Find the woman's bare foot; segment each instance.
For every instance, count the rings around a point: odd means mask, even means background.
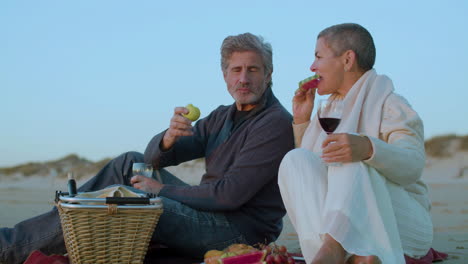
[[[376,256],[362,256],[354,255],[350,257],[346,263],[349,264],[381,264],[381,263],[380,259]]]
[[[343,264],[345,260],[345,251],[341,245],[329,235],[325,233],[325,237],[324,242],[319,251],[313,259],[311,264]]]

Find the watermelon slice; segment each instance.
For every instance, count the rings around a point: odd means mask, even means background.
[[[246,264],[261,263],[264,259],[266,255],[266,251],[255,251],[250,253],[229,257],[228,257],[220,259],[220,263],[225,264]]]
[[[313,88],[317,88],[318,85],[320,81],[320,77],[318,74],[314,74],[316,75],[307,78],[299,82],[299,88],[300,90],[305,92],[306,91]]]

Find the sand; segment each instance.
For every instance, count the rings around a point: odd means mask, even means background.
[[[468,179],[459,177],[460,174],[451,174],[449,178],[440,176],[439,166],[437,173],[425,172],[426,181],[430,188],[430,195],[432,202],[432,215],[435,233],[433,247],[437,250],[448,253],[450,258],[442,263],[459,264],[468,263]],[[28,218],[52,209],[55,190],[66,190],[66,182],[62,180],[56,180],[49,177],[35,177],[21,178],[14,180],[6,180],[0,177],[0,227],[13,227],[15,223]],[[300,251],[296,233],[286,215],[284,229],[276,244],[285,245],[291,253]],[[190,182],[199,181],[193,178],[188,175],[197,175],[196,171],[201,168],[196,168],[186,174],[185,181]],[[179,167],[169,168],[177,175],[182,175],[181,171],[188,168]]]

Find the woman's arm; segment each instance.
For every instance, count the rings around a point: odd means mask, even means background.
[[[373,167],[388,179],[401,185],[407,185],[416,182],[421,176],[425,163],[424,136],[422,121],[418,115],[404,98],[395,94],[391,94],[384,104],[382,121],[381,125],[379,138],[368,137],[371,142],[373,150],[372,156],[364,162]]]
[[[297,148],[301,146],[303,136],[306,130],[310,123],[310,121],[307,122],[299,124],[292,124],[293,128],[294,138],[295,147]]]

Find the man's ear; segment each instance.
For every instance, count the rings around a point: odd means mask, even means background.
[[[268,73],[265,77],[265,79],[266,83],[271,82],[272,78],[272,72]]]

